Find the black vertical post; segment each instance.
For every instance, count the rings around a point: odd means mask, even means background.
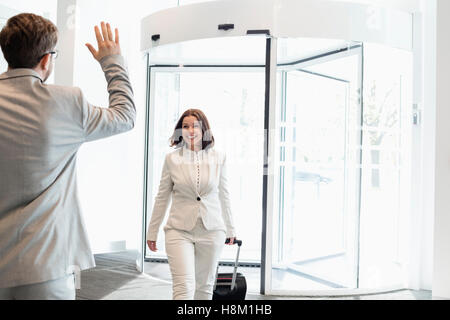
[[[270,272],[270,270],[266,270],[266,249],[268,244],[266,239],[267,221],[268,186],[269,164],[269,154],[270,122],[270,108],[271,76],[271,46],[272,42],[269,36],[266,41],[266,53],[265,76],[265,107],[264,130],[264,151],[263,184],[263,192],[262,215],[262,235],[261,256],[260,293],[265,295],[265,278],[266,272]]]

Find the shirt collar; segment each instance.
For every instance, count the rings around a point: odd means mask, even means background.
[[[186,142],[185,144],[184,142],[183,148],[188,154],[192,154],[197,153],[199,154],[203,152],[205,150],[201,150],[197,152],[191,150]]]
[[[43,80],[41,77],[35,70],[31,69],[22,68],[19,68],[15,69],[11,69],[8,71],[0,75],[0,80],[4,80],[8,79],[24,77],[33,77],[39,79],[43,84]]]

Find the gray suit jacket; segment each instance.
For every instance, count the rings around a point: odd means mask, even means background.
[[[45,84],[36,72],[30,69],[15,69],[0,75],[0,288],[5,288],[43,282],[59,278],[76,271],[95,267],[94,261],[84,224],[77,197],[76,160],[78,150],[83,143],[130,131],[134,126],[136,114],[132,89],[123,58],[119,54],[102,58],[101,65],[106,77],[110,99],[110,108],[99,108],[89,104],[80,89]]]

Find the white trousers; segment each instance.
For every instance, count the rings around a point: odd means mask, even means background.
[[[215,276],[217,265],[226,240],[226,232],[221,230],[213,231],[206,230],[201,219],[199,219],[194,229],[188,232],[174,229],[165,229],[165,245],[173,281],[173,300],[210,300],[212,299]]]
[[[74,275],[69,275],[62,278],[41,283],[34,284],[14,287],[10,288],[0,289],[0,300],[75,300],[76,296],[75,283]]]

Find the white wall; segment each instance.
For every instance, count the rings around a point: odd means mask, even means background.
[[[42,0],[38,1],[28,0],[0,0],[0,4],[5,6],[16,10],[20,12],[34,13],[35,14],[41,15],[55,22],[56,22],[56,14],[57,0]]]
[[[118,136],[84,145],[79,152],[78,163],[78,171],[80,200],[94,253],[106,252],[127,249],[139,249],[141,244],[141,231],[142,211],[145,107],[146,87],[146,76],[145,61],[139,49],[140,29],[140,21],[142,17],[167,7],[176,5],[178,1],[133,1],[133,5],[120,0],[78,0],[76,4],[75,43],[73,85],[80,87],[90,102],[96,105],[105,107],[109,104],[105,80],[99,65],[93,58],[84,43],[96,44],[93,28],[102,21],[110,22],[112,26],[119,28],[122,52],[127,62],[134,91],[138,117],[135,129],[131,132]]]
[[[18,11],[34,12],[50,18],[59,25],[60,39],[58,46],[60,53],[55,70],[55,82],[59,84],[80,87],[90,102],[99,106],[107,107],[108,101],[105,79],[99,66],[85,46],[86,41],[95,44],[93,28],[102,21],[109,22],[120,30],[122,51],[128,65],[135,94],[138,117],[136,127],[132,132],[100,141],[87,144],[80,149],[78,160],[78,173],[80,201],[94,254],[125,249],[136,249],[140,247],[141,239],[144,134],[146,81],[145,62],[139,48],[141,19],[154,12],[176,6],[196,2],[196,0],[133,1],[133,5],[120,0],[62,0],[26,1],[0,0]]]
[[[141,244],[141,229],[143,198],[144,139],[145,121],[146,76],[145,60],[140,51],[140,24],[142,18],[160,10],[199,1],[194,0],[134,1],[131,6],[129,2],[118,0],[59,0],[62,6],[70,2],[76,2],[75,12],[71,12],[69,19],[75,18],[73,69],[73,75],[69,63],[67,73],[61,74],[60,79],[64,85],[69,78],[73,77],[73,85],[81,88],[90,102],[100,106],[107,106],[108,98],[104,77],[99,66],[85,46],[87,42],[95,45],[94,26],[102,21],[110,22],[113,27],[118,27],[120,32],[122,52],[127,62],[134,91],[138,117],[135,129],[129,133],[84,145],[79,152],[78,163],[79,192],[85,220],[92,246],[95,253],[123,250],[124,242],[127,249],[139,249]],[[70,55],[70,41],[66,41],[60,49]],[[65,28],[65,21],[59,21],[59,28]]]
[[[434,255],[433,290],[433,296],[437,297],[450,298],[450,189],[450,128],[449,124],[450,118],[450,62],[448,58],[450,55],[450,39],[448,35],[448,30],[450,30],[450,1],[446,0],[437,0],[436,33],[436,141],[435,194]]]

